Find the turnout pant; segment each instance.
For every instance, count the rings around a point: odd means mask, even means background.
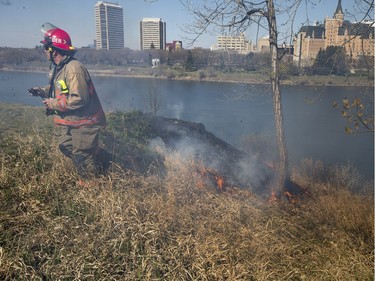
[[[96,155],[98,151],[99,132],[102,127],[100,126],[90,126],[88,127],[73,128],[71,127],[62,127],[63,131],[60,137],[59,142],[60,140],[59,148],[62,153],[66,156],[72,159],[72,161],[77,170],[77,171],[80,176],[85,178],[91,175],[96,175],[100,172],[99,165],[97,162]]]

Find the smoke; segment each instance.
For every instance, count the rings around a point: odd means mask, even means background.
[[[149,149],[152,151],[165,155],[167,152],[167,150],[164,141],[159,137],[155,137],[157,138],[152,139],[149,144]]]
[[[183,102],[179,102],[178,104],[175,104],[168,106],[168,109],[171,114],[174,118],[181,119],[182,115],[182,114],[184,111],[184,106]]]
[[[250,185],[256,193],[261,193],[265,192],[267,195],[269,194],[268,189],[272,181],[275,176],[274,172],[258,159],[254,156],[247,155],[248,157],[240,160],[236,165],[239,172],[237,176],[239,181],[241,183]]]
[[[174,132],[170,132],[169,136],[175,137],[157,137],[150,142],[150,149],[159,153],[165,156],[169,156],[174,159],[178,159],[183,163],[194,163],[218,174],[224,177],[225,181],[224,185],[233,186],[243,188],[248,188],[259,194],[264,193],[268,193],[267,188],[274,175],[272,171],[255,156],[246,154],[234,148],[227,144],[223,146],[223,141],[215,137],[209,138],[205,137],[205,134],[212,134],[205,131],[200,132],[200,134],[194,134],[181,136],[181,130],[175,130]]]

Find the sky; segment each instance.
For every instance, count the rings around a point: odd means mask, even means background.
[[[0,0],[0,47],[32,48],[38,45],[43,36],[41,25],[45,22],[49,22],[68,32],[75,47],[89,46],[95,38],[95,29],[94,6],[98,0]],[[124,22],[125,46],[135,50],[139,50],[139,23],[142,19],[151,17],[160,18],[166,23],[167,42],[178,40],[185,42],[188,35],[183,32],[183,27],[194,21],[192,15],[187,12],[179,0],[116,0],[111,2],[115,2],[121,5],[124,11]],[[301,5],[292,31],[297,32],[302,23],[306,23],[307,14],[310,21],[318,21],[323,22],[325,17],[332,17],[337,6],[337,0],[313,0],[317,5],[309,5],[307,8]],[[204,34],[189,48],[196,47],[210,48],[216,42],[216,36],[221,34]],[[342,0],[342,8],[352,11],[355,0]],[[252,42],[256,41],[256,31],[250,28],[244,35]],[[258,34],[261,38],[267,35],[267,31],[260,29]],[[191,0],[202,3],[209,0]],[[282,30],[282,18],[278,22]],[[284,0],[280,2],[287,2],[291,0]]]

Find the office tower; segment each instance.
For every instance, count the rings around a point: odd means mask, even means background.
[[[166,39],[166,23],[162,22],[161,18],[144,18],[140,23],[140,46],[141,50],[150,49],[165,49]]]
[[[113,3],[102,1],[100,1],[95,4],[96,37],[96,49],[119,49],[124,48],[124,36],[123,13],[123,9],[120,5]]]

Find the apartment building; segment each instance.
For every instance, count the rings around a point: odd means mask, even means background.
[[[212,47],[211,49],[214,50],[225,50],[234,51],[238,53],[247,54],[253,51],[253,44],[246,39],[244,34],[242,33],[238,36],[226,36],[222,35],[217,37],[217,45]]]
[[[124,33],[123,12],[123,8],[117,4],[104,1],[100,1],[95,4],[95,13],[96,35],[96,49],[120,49],[124,48]]]

